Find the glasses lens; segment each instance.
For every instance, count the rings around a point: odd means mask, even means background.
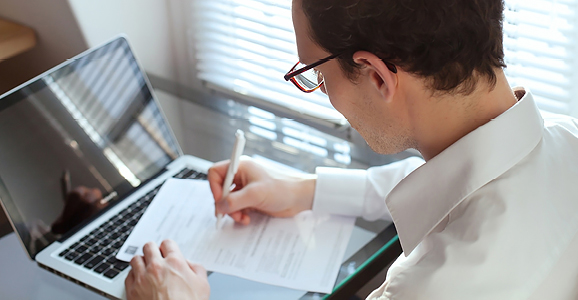
[[[294,77],[295,79],[298,83],[300,85],[307,90],[313,90],[320,86],[322,82],[322,78],[321,73],[313,69],[311,69],[297,75]],[[305,65],[300,63],[296,66],[295,70],[300,68],[305,67]]]

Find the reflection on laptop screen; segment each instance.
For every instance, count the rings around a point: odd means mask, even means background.
[[[180,150],[169,129],[124,38],[119,38],[106,45],[70,61],[0,98],[0,178],[10,195],[0,194],[4,205],[32,257],[50,243],[67,233],[74,227],[157,173],[172,160],[180,155]]]

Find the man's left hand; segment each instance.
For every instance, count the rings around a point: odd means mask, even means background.
[[[143,248],[144,256],[134,256],[130,263],[132,269],[129,273],[125,281],[126,294],[128,299],[180,299],[203,300],[209,299],[210,289],[207,277],[207,272],[202,266],[193,264],[186,260],[175,242],[171,240],[164,240],[159,249],[154,242],[147,243]]]

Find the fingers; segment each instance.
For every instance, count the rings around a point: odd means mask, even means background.
[[[143,250],[144,258],[146,266],[147,265],[151,264],[153,262],[160,262],[162,259],[161,253],[158,246],[153,242],[149,242],[144,245]]]
[[[180,257],[184,257],[183,256],[177,244],[177,243],[172,240],[168,239],[170,240],[165,240],[161,243],[160,250],[161,253],[163,257],[167,257],[171,255]]]
[[[131,260],[130,263],[131,269],[132,267],[131,273],[135,274],[141,274],[145,272],[145,263],[143,257],[139,255],[136,255],[138,256],[134,256]]]
[[[229,160],[224,160],[226,161],[221,161],[216,163],[209,169],[207,178],[209,182],[211,190],[213,194],[215,201],[220,201],[222,196],[223,190],[223,182],[226,176],[227,171],[229,164]]]
[[[187,260],[187,262],[192,271],[198,274],[206,274],[207,272],[205,268],[201,265],[197,264],[195,264]]]
[[[260,209],[260,206],[264,200],[263,193],[257,190],[264,187],[262,180],[263,178],[261,170],[247,157],[242,157],[238,171],[233,181],[234,187],[225,199],[222,199],[223,193],[223,181],[226,176],[229,165],[229,160],[222,161],[215,164],[209,169],[208,176],[210,186],[215,202],[215,214],[221,213],[228,214],[238,223],[245,224],[249,224],[250,220],[245,209],[252,208]]]
[[[243,212],[239,211],[231,213],[228,215],[236,222],[240,222],[241,218],[242,218]]]
[[[235,222],[240,223],[244,225],[248,225],[250,222],[250,218],[248,214],[249,210],[247,209],[242,209],[244,210],[234,212],[229,214],[229,215]]]
[[[226,160],[215,163],[209,170],[208,173],[208,179],[210,186],[215,202],[219,202],[221,200],[223,193],[223,183],[226,177],[229,165],[230,165],[230,160]],[[245,156],[241,156],[241,160],[239,163],[239,167],[233,179],[234,187],[233,191],[242,189],[246,183],[244,181],[253,174],[257,171],[249,157]]]
[[[131,287],[134,283],[134,271],[132,268],[125,279],[125,288]]]
[[[195,264],[187,260],[188,265],[191,270],[196,274],[205,278],[207,277],[207,273],[206,269],[202,266],[197,264]]]
[[[240,223],[244,225],[248,225],[250,222],[250,216],[247,214],[243,214],[242,217],[239,222]]]
[[[255,189],[258,188],[258,184],[250,184],[239,190],[231,193],[230,192],[229,196],[216,204],[220,212],[229,214],[246,208],[250,208],[257,207],[260,203],[262,198],[262,194],[255,192]]]

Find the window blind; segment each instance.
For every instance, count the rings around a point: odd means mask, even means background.
[[[577,74],[575,70],[577,65],[575,57],[577,53],[576,45],[578,34],[576,27],[577,18],[576,14],[578,0],[506,0],[504,27],[504,48],[507,67],[505,72],[511,85],[516,86],[524,86],[531,90],[540,109],[549,112],[567,114],[578,116],[575,96]]]
[[[323,93],[317,92],[306,94],[300,91],[289,82],[284,81],[283,76],[298,61],[290,9],[291,1],[283,0],[193,0],[192,5],[192,25],[194,29],[194,57],[198,78],[211,88],[251,99],[260,99],[318,118],[327,120],[333,123],[346,124],[343,116],[333,109],[328,99]]]
[[[318,118],[341,124],[345,123],[343,117],[332,108],[326,96],[319,92],[308,94],[302,93],[282,78],[297,60],[290,8],[291,1],[283,0],[192,0],[192,55],[198,76],[208,87],[238,96],[270,102]],[[578,115],[577,100],[570,96],[578,92],[572,83],[578,81],[575,70],[578,66],[574,57],[578,35],[576,28],[577,0],[506,0],[504,27],[504,47],[507,66],[506,73],[511,85],[527,87],[532,91],[541,109],[549,112]]]

